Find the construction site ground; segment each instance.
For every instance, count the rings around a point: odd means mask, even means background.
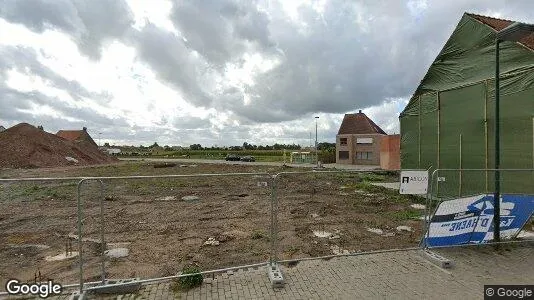
[[[193,265],[205,270],[243,265],[268,261],[271,255],[271,204],[272,180],[270,175],[247,175],[253,173],[303,172],[311,169],[248,165],[184,164],[166,168],[155,168],[155,162],[123,162],[118,164],[82,167],[66,167],[46,169],[3,169],[0,178],[40,177],[131,176],[182,174],[207,174],[199,177],[120,180],[104,180],[103,225],[101,221],[98,182],[88,181],[82,185],[84,280],[89,282],[101,278],[102,245],[100,234],[103,227],[106,249],[127,248],[130,255],[120,258],[105,258],[106,278],[149,278],[173,275],[186,266]],[[398,180],[394,172],[356,174],[336,173],[281,174],[277,180],[278,254],[280,259],[287,259],[383,249],[412,247],[418,244],[421,233],[421,210],[409,206],[415,202],[423,203],[424,199],[402,196],[394,191],[372,185],[367,182]],[[0,279],[18,278],[25,281],[34,279],[36,274],[65,283],[73,283],[78,281],[78,251],[76,186],[79,180],[56,182],[39,181],[0,184],[0,190]],[[224,173],[247,173],[239,176],[209,176]],[[407,226],[407,230],[395,230],[399,226]],[[53,259],[71,255],[68,259]]]

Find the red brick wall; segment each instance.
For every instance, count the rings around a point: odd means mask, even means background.
[[[381,141],[380,154],[380,165],[382,169],[387,170],[395,170],[400,169],[400,135],[388,135],[383,137]]]

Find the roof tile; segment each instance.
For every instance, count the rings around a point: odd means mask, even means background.
[[[482,23],[490,27],[495,31],[499,31],[514,23],[514,21],[502,19],[495,18],[468,13],[468,15]],[[531,49],[534,50],[534,33],[533,33],[519,40],[518,42]]]
[[[386,133],[376,124],[363,113],[360,111],[359,113],[351,114],[345,114],[344,118],[337,134],[382,134],[386,135]]]

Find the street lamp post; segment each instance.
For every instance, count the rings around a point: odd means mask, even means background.
[[[316,163],[317,167],[318,165],[318,148],[317,131],[317,122],[319,118],[318,116],[315,116],[315,149]]]
[[[495,171],[495,178],[494,185],[495,183],[494,200],[494,216],[493,220],[494,224],[494,242],[500,242],[500,198],[501,194],[500,187],[500,112],[500,65],[499,61],[500,43],[504,41],[511,41],[516,42],[528,35],[534,32],[534,25],[527,24],[516,22],[513,23],[497,33],[495,43]]]

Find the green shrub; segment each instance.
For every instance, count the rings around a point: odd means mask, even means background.
[[[201,271],[198,267],[194,266],[187,266],[182,269],[182,274],[196,274],[189,276],[181,277],[176,281],[177,285],[176,287],[181,290],[187,290],[193,288],[202,284],[203,280],[203,275],[201,274],[197,274],[195,273],[200,273]]]

